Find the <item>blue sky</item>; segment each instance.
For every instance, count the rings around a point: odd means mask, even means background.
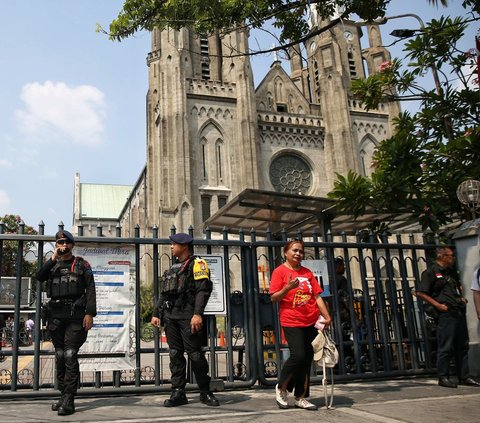
[[[123,0],[0,0],[0,148],[0,217],[7,213],[20,214],[27,224],[36,228],[41,220],[46,224],[45,233],[53,234],[61,220],[67,228],[71,228],[73,211],[74,175],[80,172],[81,182],[106,184],[133,185],[145,163],[146,137],[145,99],[147,90],[147,75],[146,56],[150,49],[150,36],[145,32],[120,43],[109,41],[106,36],[95,32],[96,22],[106,27],[122,7]],[[393,0],[387,14],[416,13],[426,22],[446,11],[428,5],[427,0]],[[384,45],[390,44],[394,40],[386,34],[395,28],[418,28],[417,20],[411,18],[394,19],[385,26]],[[254,58],[253,65],[256,84],[263,79],[273,59],[272,54]],[[464,44],[464,49],[473,48],[477,25],[472,27]],[[452,1],[448,12],[452,15],[463,14],[460,0]],[[401,43],[393,48],[393,55],[401,55]]]

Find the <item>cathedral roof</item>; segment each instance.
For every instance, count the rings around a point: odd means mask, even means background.
[[[302,110],[302,114],[308,112],[310,108],[309,103],[304,95],[283,68],[279,61],[273,63],[270,69],[264,78],[257,87],[255,91],[257,102],[260,105],[259,110],[269,110],[273,104],[281,103],[288,104],[290,113],[297,113],[299,109]],[[269,104],[269,99],[271,100],[272,104]]]
[[[117,219],[125,204],[127,198],[132,190],[133,186],[127,185],[92,184],[81,183],[80,186],[80,214],[82,219],[88,218]]]

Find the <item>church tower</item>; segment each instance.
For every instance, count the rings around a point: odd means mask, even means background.
[[[248,50],[248,30],[237,30],[221,36],[200,37],[187,28],[177,31],[167,29],[162,31],[154,30],[152,34],[152,50],[148,57],[149,87],[147,99],[147,206],[148,226],[158,225],[161,234],[168,234],[172,224],[180,231],[186,231],[191,224],[198,230],[203,221],[246,187],[258,188],[256,140],[257,127],[252,73],[249,57],[240,55]]]
[[[322,33],[308,41],[306,46],[307,56],[307,76],[310,82],[311,96],[311,103],[318,105],[326,130],[324,140],[326,173],[328,186],[332,188],[336,173],[345,174],[350,170],[359,171],[358,156],[352,129],[349,90],[352,78],[363,77],[360,41],[355,27],[345,22]]]

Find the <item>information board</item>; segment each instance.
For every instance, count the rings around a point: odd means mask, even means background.
[[[202,255],[208,265],[210,272],[210,277],[213,284],[213,290],[205,310],[205,314],[214,315],[227,315],[226,302],[225,275],[222,256],[208,255]]]
[[[80,354],[105,354],[105,357],[80,358],[81,371],[129,370],[135,368],[134,355],[134,348],[131,342],[130,333],[134,333],[135,327],[135,261],[134,248],[129,245],[88,245],[82,246],[79,242],[75,249],[75,254],[82,257],[90,263],[95,279],[97,302],[97,315],[94,319],[94,326],[89,332],[87,340],[80,350]]]

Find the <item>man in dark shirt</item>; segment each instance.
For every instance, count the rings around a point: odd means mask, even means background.
[[[164,326],[169,348],[172,389],[171,397],[164,402],[164,406],[173,407],[187,404],[188,400],[185,394],[186,378],[186,360],[183,352],[187,353],[200,390],[200,401],[209,406],[218,406],[219,402],[211,391],[210,386],[209,366],[202,350],[204,343],[204,321],[203,314],[212,290],[212,284],[207,264],[202,258],[193,256],[192,237],[184,232],[170,236],[172,243],[171,247],[172,255],[178,259],[162,276],[160,288],[160,294],[151,321],[152,325],[157,327]]]
[[[52,405],[52,410],[57,411],[58,415],[69,415],[75,412],[74,400],[80,376],[78,357],[78,351],[86,340],[88,331],[93,327],[93,318],[96,314],[96,294],[93,273],[89,263],[80,257],[76,257],[71,253],[74,246],[74,238],[70,232],[64,230],[57,232],[55,248],[53,255],[37,273],[37,279],[45,283],[45,289],[49,298],[47,316],[47,327],[50,333],[55,350],[56,377],[61,396],[60,400]]]
[[[350,322],[349,297],[348,286],[348,282],[344,274],[345,272],[345,261],[340,257],[335,258],[335,275],[338,295],[340,315],[342,323],[346,322],[348,325]]]
[[[447,247],[441,247],[436,250],[436,262],[429,268],[422,273],[421,280],[416,295],[431,305],[437,312],[438,316],[436,320],[437,326],[437,370],[439,379],[438,384],[443,387],[456,388],[457,382],[449,378],[449,366],[452,352],[455,360],[458,383],[465,385],[480,386],[479,382],[469,376],[468,359],[469,340],[466,319],[466,300],[462,295],[462,289],[458,274],[454,267],[454,251]]]

